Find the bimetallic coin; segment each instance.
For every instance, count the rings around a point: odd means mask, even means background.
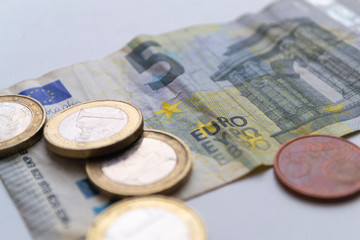
[[[87,234],[87,240],[110,240],[114,239],[159,240],[206,240],[206,230],[201,220],[197,214],[181,202],[172,198],[156,196],[150,197],[141,197],[124,200],[114,204],[98,216],[93,224],[90,228]]]
[[[46,114],[44,108],[37,100],[21,95],[4,95],[0,97],[0,157],[8,156],[32,145],[40,139],[42,135],[41,131],[46,121]]]
[[[338,137],[323,135],[309,135],[296,138],[284,144],[278,151],[274,160],[274,168],[277,176],[283,184],[295,191],[307,196],[326,199],[334,199],[348,196],[360,191],[360,148],[348,141]]]
[[[102,190],[112,195],[119,196],[133,196],[146,195],[156,193],[168,193],[174,190],[187,180],[190,174],[192,164],[190,155],[190,151],[186,144],[178,138],[168,133],[155,130],[144,130],[142,137],[125,151],[117,153],[106,159],[93,160],[86,163],[86,171],[91,181]]]
[[[67,109],[54,116],[46,125],[44,131],[44,135],[50,150],[62,156],[76,158],[86,158],[109,154],[113,152],[117,151],[126,147],[138,139],[143,130],[143,118],[139,109],[131,104],[119,101],[111,100],[99,100],[82,103]]]

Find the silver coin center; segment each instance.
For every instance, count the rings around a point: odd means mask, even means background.
[[[2,102],[0,105],[0,141],[6,141],[20,134],[26,130],[31,123],[33,118],[31,111],[25,106],[17,103],[7,102]]]
[[[64,138],[71,141],[78,142],[92,142],[101,140],[112,136],[118,133],[125,127],[128,122],[128,117],[126,113],[120,109],[113,107],[92,107],[90,108],[82,109],[66,117],[60,124],[58,130],[60,135]]]
[[[164,178],[175,168],[177,161],[177,155],[173,148],[165,142],[151,138],[142,138],[135,143],[132,147],[123,153],[108,161],[103,161],[102,166],[102,171],[107,177],[116,182],[129,185],[144,185],[153,183]]]
[[[191,234],[187,224],[174,213],[164,209],[152,207],[146,208],[134,209],[127,212],[118,217],[109,227],[104,234],[104,240],[113,240],[118,239],[137,240],[191,240]]]

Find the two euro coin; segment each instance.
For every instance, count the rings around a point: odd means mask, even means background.
[[[137,140],[143,131],[143,118],[139,109],[131,104],[120,101],[112,100],[99,100],[82,103],[67,109],[54,116],[46,125],[44,131],[44,135],[49,149],[59,155],[72,158],[88,158],[106,155],[121,150]]]
[[[195,212],[179,201],[168,197],[153,196],[151,197],[141,197],[124,200],[114,204],[98,216],[93,224],[90,228],[87,234],[87,240],[118,239],[135,239],[178,240],[206,240],[206,230],[201,220]]]
[[[20,150],[29,147],[38,141],[42,136],[42,129],[46,120],[46,115],[45,110],[41,104],[36,100],[32,98],[20,95],[4,95],[0,97],[0,157],[5,157],[14,154]]]
[[[185,182],[190,175],[192,164],[190,154],[190,150],[184,142],[175,136],[165,132],[153,130],[144,130],[143,134],[139,140],[124,151],[115,154],[105,159],[88,161],[86,164],[86,171],[91,181],[99,188],[108,194],[120,197],[127,196],[134,196],[147,195],[157,193],[169,193],[175,190]]]

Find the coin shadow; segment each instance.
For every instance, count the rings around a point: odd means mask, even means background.
[[[331,205],[340,205],[347,204],[354,201],[358,201],[359,195],[360,197],[360,192],[357,192],[351,195],[344,197],[333,199],[325,199],[315,198],[303,195],[289,188],[281,182],[277,176],[276,175],[274,171],[272,175],[275,180],[283,191],[286,194],[291,198],[305,202],[318,205],[322,205],[326,204]],[[234,182],[241,181],[245,179],[253,178],[266,173],[269,169],[273,169],[273,167],[271,166],[260,166],[258,167],[248,174],[233,181]]]
[[[58,166],[57,167],[66,169],[68,171],[77,171],[80,169],[85,169],[85,161],[84,159],[80,159],[64,157],[52,152],[52,151],[47,148],[45,148],[46,154],[51,160],[52,164],[56,164]],[[66,165],[65,163],[66,161]]]
[[[86,162],[98,162],[114,160],[119,161],[124,161],[125,159],[121,157],[123,156],[127,156],[132,155],[137,151],[140,146],[141,141],[144,139],[140,138],[135,141],[135,142],[124,148],[120,150],[113,152],[109,153],[105,153],[104,155],[91,158],[84,159],[83,161]]]
[[[57,169],[60,171],[73,172],[77,173],[79,172],[83,172],[86,174],[86,178],[88,178],[87,174],[84,172],[86,172],[85,167],[87,161],[100,161],[104,158],[101,157],[85,159],[81,159],[71,158],[61,156],[54,153],[48,149],[46,149],[47,153],[50,158],[52,162],[52,164],[56,164]],[[89,186],[88,186],[91,190],[91,191],[105,199],[107,199],[109,205],[113,203],[123,199],[123,198],[119,197],[115,197],[112,195],[104,191],[90,181],[88,181]],[[107,158],[112,155],[116,156],[116,152],[106,156]],[[63,163],[66,162],[66,164]]]
[[[330,205],[338,205],[349,204],[350,202],[357,201],[360,194],[360,192],[357,192],[348,196],[338,198],[334,199],[324,199],[307,196],[297,192],[284,185],[276,175],[274,171],[273,172],[273,177],[277,180],[275,180],[280,186],[284,193],[286,193],[290,198],[294,198],[303,202],[309,203],[317,205],[325,205],[323,204]]]

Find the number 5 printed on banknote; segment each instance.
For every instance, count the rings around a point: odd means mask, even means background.
[[[181,199],[188,199],[216,188],[239,178],[261,165],[272,165],[273,157],[280,145],[290,139],[301,135],[318,133],[339,136],[359,129],[360,111],[360,51],[359,38],[360,20],[355,1],[308,0],[304,1],[279,1],[258,14],[244,16],[230,23],[192,27],[157,36],[140,35],[122,49],[102,59],[78,64],[51,72],[37,79],[26,80],[0,92],[2,94],[21,94],[33,97],[44,105],[49,119],[57,112],[81,102],[100,99],[113,99],[127,101],[139,107],[144,115],[145,127],[167,131],[179,137],[187,143],[192,151],[193,173],[188,183],[174,195]],[[78,239],[84,236],[95,216],[113,202],[103,197],[90,186],[83,163],[54,155],[46,149],[43,139],[36,145],[0,162],[0,176],[13,200],[21,213],[34,239]]]

